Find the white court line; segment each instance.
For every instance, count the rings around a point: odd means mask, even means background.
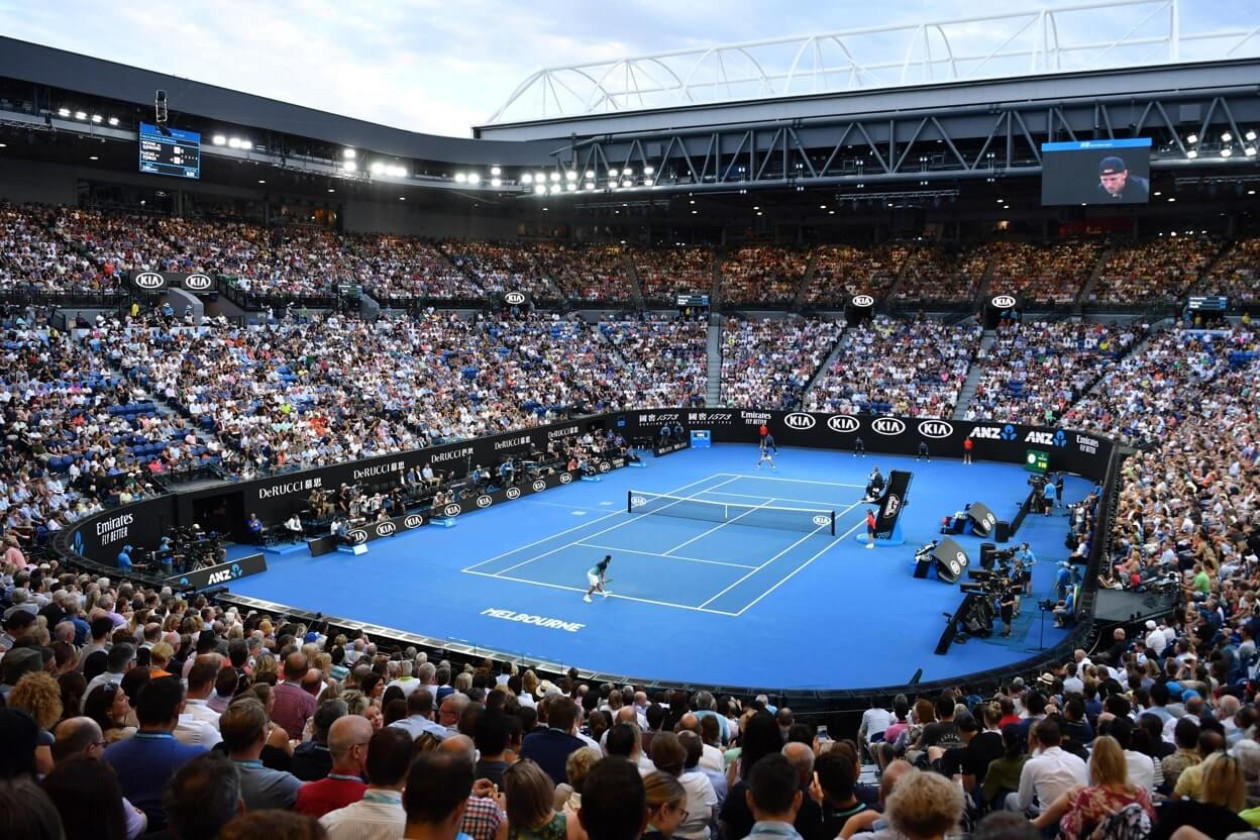
[[[837,487],[858,488],[864,489],[866,485],[860,484],[853,484],[786,478],[775,477],[758,474],[733,474],[725,473],[719,475],[733,475],[740,478],[746,478],[770,481],[774,481],[820,485]]]
[[[505,580],[584,594],[587,590],[583,588],[544,582],[476,571],[463,570],[467,573],[499,580]],[[723,611],[706,609],[698,607],[610,593],[608,597],[613,598],[661,606],[727,616],[735,616],[738,614]]]
[[[776,583],[735,614],[740,617],[745,612],[778,588],[837,544],[857,531],[864,523],[860,522],[840,537],[826,546],[786,576]]]
[[[768,499],[759,505],[751,507],[746,511],[733,519],[726,520],[696,536],[687,540],[682,543],[671,548],[664,552],[662,556],[670,556],[670,552],[680,549],[728,525],[736,523],[740,519],[768,505],[776,499]]]
[[[591,544],[584,542],[579,542],[572,545],[612,552],[631,553],[657,557],[669,557],[667,558],[707,564],[749,569],[755,567],[745,564],[741,564],[698,558],[673,555],[664,555],[659,553],[634,550],[618,547]]]
[[[803,504],[809,504],[817,506],[820,513],[824,509],[830,509],[834,504],[834,502],[824,500],[812,499],[809,500],[788,498],[776,496],[774,500],[784,502],[791,502]],[[745,494],[721,492],[713,492],[713,495],[755,499],[765,499],[764,495]]]
[[[567,543],[543,553],[527,559],[502,570],[497,574],[501,575],[551,555],[573,545],[573,543]],[[639,520],[636,518],[628,518],[627,520],[593,533],[587,535],[582,539],[592,538],[617,529],[631,523]],[[721,486],[734,480],[733,478],[714,486]],[[693,482],[689,485],[685,485],[683,489],[694,485],[701,482]],[[682,497],[683,499],[696,497],[694,495],[691,497]],[[713,477],[711,476],[701,480],[702,481]],[[595,523],[601,520],[594,520]],[[603,519],[608,517],[600,517]]]
[[[535,501],[527,499],[521,499],[523,503],[539,506],[546,506],[571,510],[602,511],[607,511],[609,507],[594,507],[586,505],[568,504],[564,504],[553,502]],[[616,512],[625,512],[619,508]]]
[[[701,609],[723,595],[763,569],[811,537],[818,534],[821,529],[828,526],[819,526],[819,527],[798,540],[759,566],[755,568],[715,595],[701,604]]]
[[[525,544],[496,556],[479,562],[462,570],[468,571],[491,562],[516,553],[524,549],[542,543],[571,532],[587,527],[605,519],[624,513],[624,510],[617,510],[606,515],[529,543]],[[715,474],[683,486],[677,490],[683,490],[707,480],[728,474]]]

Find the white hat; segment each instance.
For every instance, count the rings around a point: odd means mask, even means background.
[[[1152,619],[1148,619],[1145,623],[1146,628],[1149,630],[1153,630],[1157,629],[1157,623]]]

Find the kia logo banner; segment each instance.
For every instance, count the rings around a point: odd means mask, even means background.
[[[936,439],[948,438],[954,434],[953,426],[948,422],[937,420],[928,420],[920,422],[918,427],[919,433],[925,437]]]
[[[999,295],[992,298],[991,302],[992,308],[1003,310],[1015,308],[1017,304],[1016,298],[1010,295]]]
[[[522,306],[528,304],[530,300],[530,296],[527,292],[519,291],[509,291],[504,296],[504,302],[510,306]]]
[[[827,420],[827,427],[833,431],[845,434],[854,432],[858,430],[860,426],[860,422],[857,418],[850,415],[834,415]]]
[[[531,485],[534,492],[540,492],[546,489],[547,485],[542,479],[537,479]]]
[[[879,434],[887,436],[896,436],[902,434],[906,429],[906,424],[900,419],[893,417],[881,417],[874,420],[871,425],[872,429]]]
[[[147,291],[155,291],[167,288],[167,281],[163,274],[155,272],[143,272],[133,276],[132,281],[133,285],[140,289]]]
[[[403,518],[403,526],[407,529],[413,529],[422,526],[424,522],[423,516],[418,514],[410,514]]]
[[[176,288],[197,294],[216,293],[218,284],[216,279],[204,273],[161,272],[147,271],[133,274],[131,278],[132,285],[138,289],[146,291],[159,291]]]
[[[376,524],[376,533],[378,537],[384,537],[392,535],[397,531],[396,527],[392,521],[384,521]]]
[[[784,419],[784,424],[790,428],[798,430],[807,430],[813,428],[816,422],[813,416],[809,414],[797,412],[797,413],[788,414]]]
[[[509,487],[506,491],[505,495],[508,500],[514,500],[520,497],[521,493],[520,489],[516,487]]]
[[[353,544],[360,544],[368,541],[368,533],[363,529],[357,528],[348,532],[347,537]]]
[[[447,517],[454,517],[459,515],[462,511],[461,505],[456,504],[447,504],[443,510],[443,515]]]
[[[875,299],[869,295],[857,295],[852,298],[851,303],[853,307],[860,308],[867,308],[872,307],[875,303]]]

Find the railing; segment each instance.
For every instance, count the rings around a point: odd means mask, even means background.
[[[58,292],[19,287],[15,288],[0,289],[0,303],[14,305],[25,305],[104,309],[115,309],[124,305],[131,299],[131,295],[123,291],[109,292],[96,292],[70,291]]]

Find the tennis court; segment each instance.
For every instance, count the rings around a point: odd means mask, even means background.
[[[718,472],[666,494],[629,490],[625,509],[463,568],[464,573],[577,592],[586,591],[586,571],[607,553],[615,558],[609,572],[611,597],[726,616],[740,616],[796,574],[827,553],[862,526],[864,513],[859,508],[863,487],[855,484]]]

